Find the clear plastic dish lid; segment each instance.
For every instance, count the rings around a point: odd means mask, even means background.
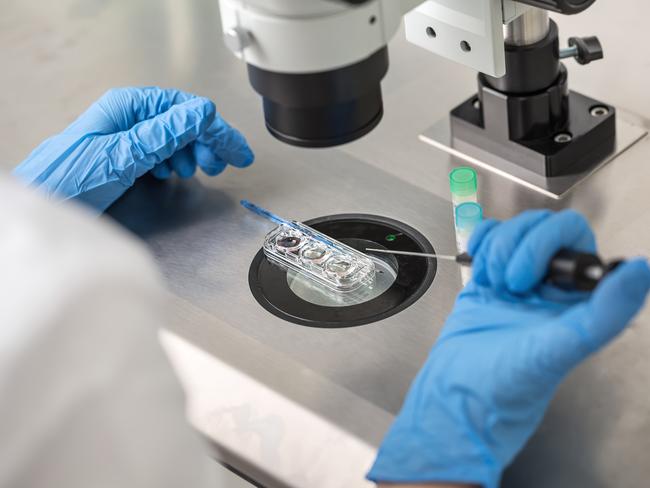
[[[368,286],[373,284],[375,277],[375,264],[368,256],[338,241],[332,239],[305,225],[298,222],[291,222],[290,225],[282,224],[269,233],[265,238],[263,247],[265,255],[271,260],[281,265],[288,267],[336,292],[345,293],[354,291],[363,286]]]

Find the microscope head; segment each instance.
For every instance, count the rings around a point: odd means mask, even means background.
[[[426,0],[220,0],[222,24],[226,44],[238,57],[246,62],[251,86],[262,96],[266,126],[273,136],[288,144],[311,148],[335,146],[356,140],[368,133],[379,123],[383,115],[381,84],[389,66],[387,45],[400,26],[402,17],[406,15],[406,31],[408,40],[430,51],[466,65],[493,77],[505,75],[505,62],[503,25],[534,7],[570,14],[579,12],[590,6],[594,0]]]
[[[412,7],[420,2],[413,0],[231,0],[221,0],[222,22],[226,43],[236,55],[247,63],[250,84],[262,96],[266,126],[273,136],[286,143],[304,147],[328,147],[342,144],[358,139],[373,129],[381,120],[383,113],[381,82],[389,68],[387,44],[399,27],[406,3]]]

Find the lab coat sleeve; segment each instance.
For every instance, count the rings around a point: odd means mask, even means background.
[[[0,181],[0,487],[131,488],[218,487],[214,462],[207,457],[196,434],[185,423],[183,394],[157,341],[157,330],[163,323],[164,295],[154,267],[146,252],[113,225],[90,218],[81,210],[63,205],[56,206],[14,183]]]

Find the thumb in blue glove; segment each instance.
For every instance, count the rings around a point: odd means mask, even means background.
[[[141,176],[150,170],[158,178],[168,178],[174,172],[184,179],[193,176],[198,165],[207,175],[218,175],[229,164],[244,168],[253,162],[254,156],[243,136],[229,125],[217,114],[215,106],[210,100],[179,91],[151,87],[114,89],[108,92],[61,134],[47,140],[14,170],[14,174],[28,184],[37,187],[53,198],[80,201],[101,212],[113,203]]]
[[[559,383],[577,365],[617,336],[640,310],[650,289],[650,268],[645,260],[634,260],[624,264],[602,282],[593,294],[564,292],[543,283],[550,260],[561,249],[568,248],[586,252],[596,252],[595,238],[585,219],[573,211],[560,212],[531,211],[504,223],[486,222],[477,231],[469,246],[474,259],[474,278],[461,295],[426,363],[411,387],[402,409],[382,444],[369,478],[381,482],[458,482],[496,488],[503,471],[537,428]]]

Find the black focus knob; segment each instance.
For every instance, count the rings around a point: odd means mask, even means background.
[[[591,6],[596,0],[517,0],[520,2],[540,8],[564,14],[575,14],[583,11]]]
[[[579,64],[586,65],[593,61],[599,60],[604,58],[604,52],[601,43],[597,37],[591,36],[593,37],[571,37],[569,40],[569,46],[574,52],[573,56]]]

